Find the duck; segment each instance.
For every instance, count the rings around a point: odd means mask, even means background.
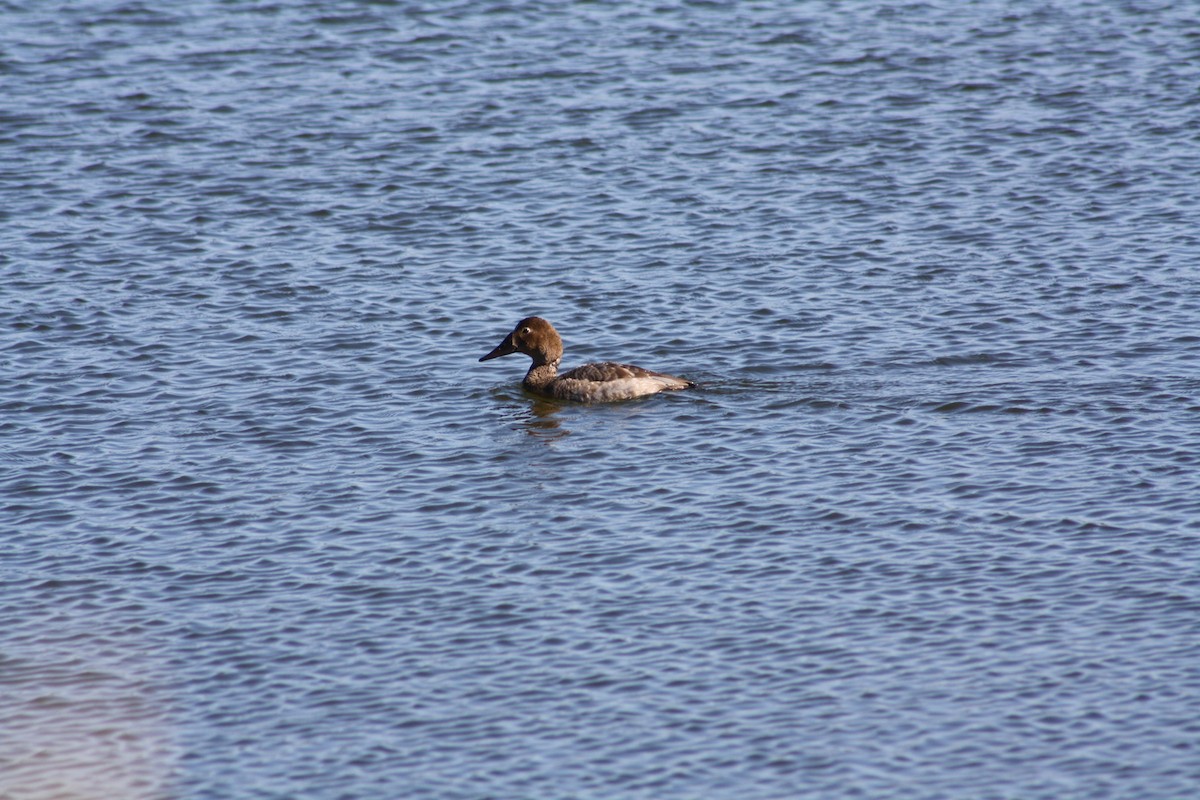
[[[559,375],[558,368],[563,352],[562,338],[550,322],[540,317],[533,316],[522,319],[506,337],[490,352],[479,358],[479,363],[515,353],[522,353],[531,357],[532,363],[522,382],[523,387],[534,394],[555,399],[591,403],[620,401],[648,396],[661,392],[693,388],[696,384],[689,380],[656,372],[633,365],[611,362],[588,363]]]

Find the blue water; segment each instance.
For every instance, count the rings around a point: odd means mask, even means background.
[[[1200,792],[1200,18],[1183,2],[666,3],[126,2],[0,3],[0,798],[953,798],[1182,798]],[[521,392],[524,357],[476,363],[526,314],[549,317],[566,338],[565,367],[610,358],[692,378],[699,389],[609,406],[552,405]]]

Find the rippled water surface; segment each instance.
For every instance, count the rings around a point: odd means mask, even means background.
[[[8,2],[0,3],[0,789],[5,798],[1183,798],[1200,792],[1200,16],[1185,2],[469,2]],[[566,337],[565,365],[612,358],[690,377],[700,389],[609,406],[551,405],[521,392],[524,357],[476,363],[525,314],[549,317]]]

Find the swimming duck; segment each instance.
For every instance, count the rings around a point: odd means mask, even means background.
[[[631,399],[657,393],[664,390],[679,390],[694,387],[694,383],[688,380],[655,372],[636,366],[611,362],[589,363],[558,376],[557,371],[563,352],[562,339],[551,323],[541,317],[524,318],[492,351],[480,358],[481,362],[518,352],[531,356],[532,363],[523,381],[523,386],[532,392],[557,399],[585,402],[605,402]]]

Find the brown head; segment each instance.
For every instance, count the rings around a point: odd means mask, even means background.
[[[480,362],[519,352],[531,356],[535,365],[550,363],[558,364],[563,351],[561,338],[549,321],[536,316],[522,319],[502,342],[486,355],[480,358]]]

